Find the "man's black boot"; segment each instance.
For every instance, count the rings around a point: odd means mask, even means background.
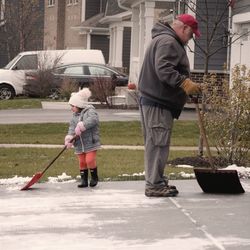
[[[96,186],[98,182],[97,167],[93,169],[90,169],[91,177],[90,183],[90,187],[92,187]]]
[[[81,179],[81,183],[77,186],[80,188],[88,187],[88,169],[84,169],[86,170],[81,170],[80,173]]]

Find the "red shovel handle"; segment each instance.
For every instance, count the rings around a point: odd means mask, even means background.
[[[62,149],[57,155],[45,168],[42,172],[40,172],[36,173],[28,183],[22,188],[21,187],[21,191],[29,189],[29,187],[30,187],[38,181],[48,169],[59,157],[67,148],[66,144]],[[78,136],[76,134],[70,141],[71,144]]]

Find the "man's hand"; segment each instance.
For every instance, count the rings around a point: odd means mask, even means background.
[[[197,84],[192,81],[188,78],[187,79],[186,78],[180,86],[185,91],[187,95],[195,94],[199,94],[201,93],[201,89],[200,85]]]

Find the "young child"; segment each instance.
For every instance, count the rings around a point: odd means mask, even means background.
[[[68,133],[65,137],[65,145],[70,149],[74,144],[75,153],[78,157],[80,170],[81,182],[78,186],[80,188],[88,187],[88,170],[90,170],[91,178],[89,185],[92,187],[96,186],[98,182],[96,159],[97,149],[99,149],[101,145],[100,143],[99,130],[99,118],[97,113],[95,109],[92,105],[88,105],[87,101],[91,94],[88,88],[84,88],[72,96],[69,101],[73,115],[69,125]],[[73,143],[69,143],[75,134],[78,136]]]

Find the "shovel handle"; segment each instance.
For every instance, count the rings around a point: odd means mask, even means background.
[[[51,161],[45,168],[42,172],[43,175],[48,169],[59,157],[67,148],[67,145],[65,145],[55,158],[51,160]],[[79,136],[75,135],[74,135],[72,139],[71,138],[70,143],[71,143]]]
[[[203,121],[200,110],[198,102],[198,98],[197,100],[197,102],[195,98],[194,104],[195,104],[196,111],[198,116],[198,121],[200,129],[202,136],[202,137],[204,140],[204,141],[206,148],[208,156],[209,162],[210,165],[212,169],[216,169],[213,163],[212,157],[209,145],[207,138],[206,133],[204,126]]]

